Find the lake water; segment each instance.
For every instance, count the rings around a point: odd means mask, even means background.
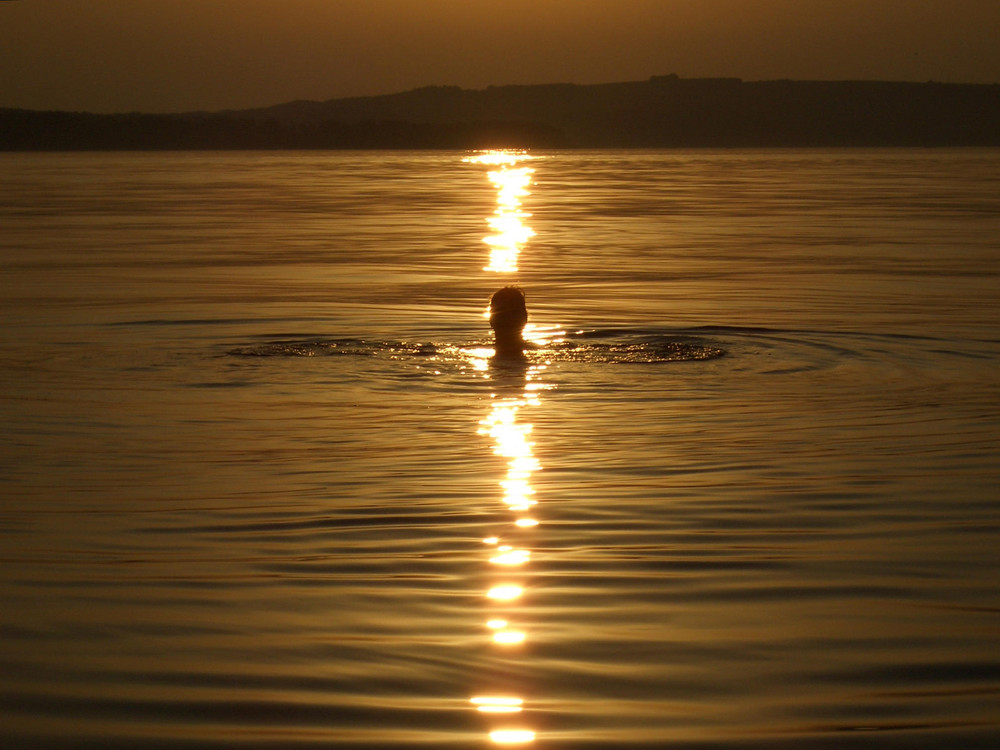
[[[0,417],[0,744],[4,747],[189,748],[960,748],[1000,746],[1000,150],[737,151],[497,153],[493,152],[0,154]],[[525,290],[537,348],[522,361],[492,362],[485,308],[491,291],[514,282]]]

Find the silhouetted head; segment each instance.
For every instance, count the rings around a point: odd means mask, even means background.
[[[490,325],[495,335],[495,348],[497,354],[521,353],[526,345],[522,337],[522,333],[528,318],[523,290],[515,286],[508,286],[499,290],[492,295],[490,302]]]

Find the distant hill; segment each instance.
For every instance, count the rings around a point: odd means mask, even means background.
[[[582,148],[926,146],[1000,146],[1000,85],[843,81],[742,81],[738,79],[682,79],[672,75],[651,77],[648,81],[593,85],[562,84],[490,87],[476,91],[447,86],[428,87],[391,95],[289,103],[249,110],[158,115],[136,113],[108,115],[0,109],[0,150],[249,149],[485,148],[490,147]]]

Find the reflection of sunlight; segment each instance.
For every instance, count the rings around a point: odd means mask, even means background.
[[[483,348],[462,350],[470,356],[472,370],[489,380],[497,378],[501,392],[491,394],[488,413],[479,422],[477,434],[490,438],[494,454],[505,461],[505,469],[499,478],[503,507],[510,512],[506,528],[500,534],[484,538],[482,542],[492,548],[485,557],[495,568],[495,576],[486,592],[489,614],[483,617],[485,628],[481,636],[489,636],[492,659],[524,658],[528,634],[522,628],[525,624],[518,612],[524,605],[520,600],[527,589],[500,576],[523,580],[532,559],[532,550],[524,548],[540,522],[526,512],[537,504],[531,476],[543,467],[534,454],[533,425],[524,419],[529,410],[539,406],[541,393],[550,386],[541,381],[548,363],[538,362],[541,352],[533,352],[524,364],[522,386],[516,394],[506,390],[513,384],[505,371],[498,373],[493,365],[494,350]],[[483,152],[464,161],[490,166],[489,177],[497,193],[495,212],[487,220],[491,234],[483,239],[490,249],[489,272],[514,272],[518,270],[518,255],[534,233],[524,222],[531,216],[521,208],[521,200],[530,193],[534,170],[517,163],[528,156],[520,152]],[[502,693],[475,696],[471,700],[477,711],[488,717],[490,741],[501,746],[534,743],[537,734],[528,728],[501,724],[504,718],[523,712],[523,699]],[[524,339],[540,350],[557,343],[566,336],[559,326],[528,324],[523,331]]]
[[[489,416],[479,423],[489,429],[479,430],[480,434],[488,434],[498,443],[494,451],[498,455],[506,457],[518,457],[531,456],[531,447],[525,436],[532,430],[531,425],[517,425],[516,420],[517,410],[525,403],[518,399],[504,399],[495,404]]]
[[[525,340],[531,343],[543,348],[555,343],[559,343],[565,339],[566,332],[557,325],[542,325],[527,323],[522,334]]]
[[[530,551],[526,550],[506,550],[495,556],[490,558],[490,562],[494,564],[511,566],[524,564],[528,562],[530,558]]]
[[[497,730],[490,733],[490,737],[492,741],[498,744],[516,744],[533,742],[535,739],[535,732],[527,730]]]
[[[476,705],[523,705],[523,699],[516,697],[482,696],[477,696],[470,699],[470,702]]]
[[[512,504],[508,506],[509,510],[519,512],[529,510],[533,506],[537,504],[537,502],[532,500],[527,500],[516,504]]]
[[[494,243],[491,238],[487,239],[488,244],[497,244],[501,246],[518,245],[525,243],[535,232],[522,224],[520,220],[531,215],[518,212],[501,214],[487,220],[488,225],[501,236],[502,242]]]
[[[513,165],[521,161],[530,160],[536,158],[522,150],[501,149],[499,150],[489,150],[465,157],[462,161],[468,163],[482,164],[490,166],[509,165]]]
[[[501,483],[505,490],[505,494],[504,501],[510,509],[524,509],[536,503],[528,497],[535,492],[530,487],[525,480],[506,480]]]
[[[522,214],[515,211],[521,203],[520,199],[530,194],[527,188],[531,183],[531,176],[534,172],[532,168],[522,167],[515,169],[505,169],[489,172],[488,177],[498,191],[497,201],[500,208],[493,218],[489,223],[512,228],[527,230],[529,236],[534,233],[517,220],[522,216],[530,216],[530,214]]]
[[[490,248],[490,261],[484,270],[502,273],[510,273],[518,271],[518,257],[522,248],[535,233],[524,221],[531,215],[521,210],[521,199],[530,194],[529,190],[534,170],[517,164],[534,158],[525,152],[508,150],[492,150],[465,157],[463,162],[483,165],[496,168],[488,172],[488,177],[497,192],[497,206],[492,216],[486,220],[492,233],[484,237],[484,241]]]
[[[487,372],[489,369],[489,359],[494,356],[495,350],[491,348],[480,347],[466,350],[466,353],[470,356],[473,369],[479,372]]]
[[[527,323],[522,333],[523,339],[541,350],[564,341],[566,331],[558,326]],[[475,372],[484,374],[485,379],[490,379],[491,360],[496,354],[494,347],[471,347],[460,350],[464,359]],[[527,371],[523,403],[537,405],[536,391],[549,389],[553,386],[534,382],[548,366],[544,364],[530,365]],[[483,313],[483,318],[488,320],[490,315],[488,306]]]
[[[493,216],[487,220],[488,225],[495,233],[484,238],[484,242],[490,246],[490,263],[484,270],[499,272],[513,272],[518,270],[517,260],[522,247],[535,233],[522,220],[531,216],[520,210],[521,198],[530,194],[527,188],[530,184],[534,170],[524,167],[514,169],[505,167],[500,170],[490,172],[488,176],[497,191],[497,207]]]
[[[533,444],[528,438],[532,430],[532,424],[518,424],[517,417],[519,410],[525,405],[534,405],[535,400],[513,399],[501,399],[496,402],[487,418],[481,421],[480,434],[488,435],[495,440],[494,453],[508,459],[506,477],[499,482],[504,491],[503,502],[511,511],[524,511],[537,503],[532,498],[535,492],[530,483],[531,474],[541,468],[539,461],[533,456]],[[529,383],[525,386],[540,385]]]
[[[495,696],[477,696],[470,699],[470,703],[477,706],[478,711],[486,713],[515,713],[522,711],[523,699],[517,697]]]
[[[492,599],[502,601],[510,601],[519,598],[523,593],[523,587],[511,584],[504,584],[492,588],[487,592],[487,596]]]
[[[499,630],[494,634],[493,639],[497,644],[506,645],[515,645],[524,642],[526,636],[524,632],[512,630]]]

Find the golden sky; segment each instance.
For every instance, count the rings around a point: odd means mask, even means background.
[[[0,0],[0,106],[93,111],[188,111],[262,106],[294,100],[391,93],[427,85],[457,85],[468,88],[516,83],[635,81],[673,72],[683,77],[922,80],[1000,83],[1000,0],[194,0]]]

